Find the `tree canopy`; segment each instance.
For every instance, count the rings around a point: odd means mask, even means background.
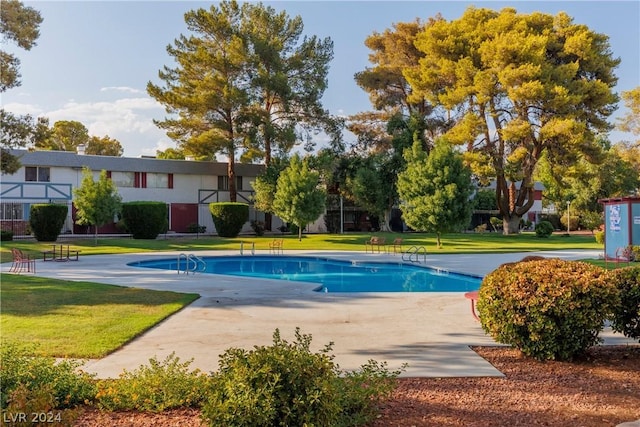
[[[339,138],[339,123],[322,107],[321,98],[328,84],[327,79],[329,64],[333,57],[333,43],[330,38],[321,39],[316,36],[302,37],[304,26],[300,16],[290,18],[285,11],[277,13],[273,8],[257,4],[246,3],[242,5],[243,15],[239,30],[247,39],[250,51],[248,60],[251,92],[250,109],[255,132],[251,135],[253,142],[245,155],[251,159],[264,159],[266,166],[270,164],[273,150],[280,156],[288,154],[295,144],[303,140],[310,142],[313,131],[324,130],[334,138]]]
[[[467,145],[466,158],[477,176],[483,180],[496,179],[498,207],[505,223],[504,233],[517,233],[520,219],[532,206],[535,200],[533,175],[538,161],[546,151],[553,160],[564,161],[595,158],[601,150],[596,141],[596,134],[611,129],[607,119],[614,110],[618,97],[611,91],[617,80],[613,72],[621,60],[613,58],[607,36],[593,32],[587,26],[576,24],[565,12],[552,16],[544,13],[518,14],[514,8],[506,8],[499,12],[471,7],[459,19],[451,21],[436,20],[417,36],[416,46],[424,55],[420,60],[420,67],[407,69],[404,74],[414,90],[411,100],[421,96],[450,112],[457,124],[444,135],[453,143]]]
[[[76,152],[80,145],[84,145],[86,154],[96,155],[113,156],[120,157],[123,153],[123,149],[119,141],[108,136],[99,137],[95,136],[90,136],[88,130],[84,124],[78,121],[63,120],[55,122],[53,126],[42,130],[36,139],[34,144],[37,149],[63,151],[71,151]]]
[[[639,86],[631,90],[622,92],[622,98],[626,106],[629,110],[629,112],[619,119],[618,128],[625,132],[629,132],[639,138],[640,138],[640,86]],[[636,145],[640,146],[640,139],[635,141]]]
[[[462,155],[454,150],[452,146],[445,140],[439,139],[432,151],[428,154],[423,150],[420,143],[416,141],[411,149],[406,151],[407,168],[398,176],[398,190],[401,201],[400,207],[403,213],[403,217],[407,225],[418,231],[435,232],[437,237],[437,247],[441,246],[440,237],[442,233],[461,230],[469,224],[471,218],[472,204],[470,200],[473,188],[471,180],[471,171],[464,165]]]
[[[281,173],[277,181],[277,187],[272,204],[274,213],[285,221],[298,226],[299,240],[303,229],[308,224],[318,219],[324,211],[326,195],[320,187],[319,174],[309,168],[308,162],[302,159],[296,153],[291,159],[289,166]]]
[[[31,7],[26,6],[21,2],[17,0],[3,0],[0,10],[0,36],[5,40],[9,40],[13,42],[22,49],[29,50],[36,45],[36,41],[40,34],[39,27],[43,20],[39,12]],[[20,85],[19,59],[14,55],[0,49],[0,93]]]
[[[20,116],[4,110],[0,109],[0,156],[0,172],[11,174],[16,172],[21,166],[18,158],[9,153],[10,148],[22,147],[35,141],[42,129],[43,122],[39,119],[35,119],[29,115]],[[40,34],[39,27],[42,22],[42,18],[39,12],[17,0],[3,0],[0,6],[0,37],[5,41],[11,41],[22,49],[29,50],[35,45]],[[2,49],[0,53],[0,93],[20,85],[19,59],[14,55]]]
[[[291,19],[284,13],[276,13],[274,9],[258,4],[244,3],[240,5],[235,0],[222,2],[209,8],[186,12],[185,19],[190,36],[181,35],[167,50],[177,64],[176,68],[165,67],[158,75],[165,83],[164,88],[149,81],[147,88],[149,94],[165,106],[169,117],[156,122],[187,154],[214,155],[219,152],[228,158],[228,168],[230,199],[235,202],[235,162],[238,156],[242,160],[264,159],[267,164],[271,161],[272,150],[277,150],[279,155],[287,153],[298,139],[300,127],[312,128],[323,127],[337,135],[338,122],[329,118],[328,113],[321,108],[320,99],[327,83],[328,64],[332,57],[332,44],[329,39],[305,38],[299,42],[303,27],[300,17]]]
[[[76,208],[76,223],[83,225],[94,225],[94,235],[97,243],[97,228],[113,220],[115,215],[120,212],[121,198],[113,181],[107,177],[107,172],[102,170],[97,181],[94,180],[92,171],[88,168],[84,167],[82,172],[83,176],[80,187],[74,189],[74,205]]]

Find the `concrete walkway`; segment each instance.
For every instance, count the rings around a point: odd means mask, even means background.
[[[403,376],[446,377],[477,376],[499,376],[503,375],[468,347],[475,345],[495,345],[471,315],[469,302],[459,293],[372,293],[342,294],[320,293],[312,291],[317,285],[298,282],[244,278],[207,274],[179,275],[175,272],[126,266],[128,262],[158,258],[175,258],[178,253],[154,253],[81,257],[79,262],[37,262],[38,276],[70,280],[82,280],[148,289],[198,293],[202,297],[104,359],[88,361],[84,369],[102,378],[117,377],[123,369],[132,370],[156,356],[160,361],[173,352],[183,361],[193,359],[192,367],[208,372],[218,370],[218,356],[231,347],[250,349],[255,345],[270,345],[275,328],[279,328],[282,338],[293,341],[295,328],[300,327],[303,333],[312,334],[314,351],[333,341],[335,360],[343,369],[355,369],[370,359],[388,362],[389,369],[397,369],[404,363],[409,364]],[[455,255],[427,254],[426,265],[468,274],[485,275],[504,262],[517,261],[529,254],[570,259],[597,258],[599,251],[558,251],[531,253]],[[299,251],[285,254],[319,255],[339,259],[401,262],[400,255],[343,252]],[[634,343],[621,335],[605,331],[604,336],[608,344]],[[197,252],[198,256],[238,254],[230,251]]]

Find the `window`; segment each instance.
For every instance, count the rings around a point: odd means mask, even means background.
[[[228,176],[218,176],[218,190],[229,190],[229,180]],[[243,190],[243,184],[242,182],[243,180],[241,176],[236,176],[236,191]]]
[[[134,172],[111,172],[111,178],[114,184],[118,187],[134,187],[134,180],[135,176]]]
[[[115,172],[111,172],[111,179],[117,187],[142,188],[173,188],[173,174],[159,173],[135,172]]]
[[[19,203],[0,203],[0,219],[5,220],[23,220],[23,204]]]
[[[146,183],[148,188],[173,188],[173,174],[153,173],[146,173],[147,178],[146,179]]]
[[[30,182],[50,182],[50,167],[41,167],[25,166],[25,181]]]

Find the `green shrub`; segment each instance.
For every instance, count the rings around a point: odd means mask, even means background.
[[[251,351],[233,348],[221,355],[219,372],[212,377],[212,385],[208,400],[203,407],[202,416],[210,425],[221,426],[313,426],[339,426],[364,424],[375,417],[377,399],[387,396],[395,386],[395,380],[400,371],[389,372],[384,365],[371,361],[356,372],[343,374],[333,362],[332,344],[327,345],[317,353],[310,352],[311,335],[302,334],[296,327],[294,343],[281,339],[278,329],[273,333],[273,346],[257,346]]]
[[[535,227],[535,233],[537,237],[541,238],[545,238],[550,237],[554,230],[554,228],[551,222],[547,221],[540,221]]]
[[[149,365],[144,365],[131,372],[125,370],[117,380],[102,380],[98,382],[97,387],[96,403],[99,408],[112,411],[123,410],[132,410],[157,412],[174,408],[199,407],[205,399],[209,377],[199,370],[190,370],[189,367],[192,361],[182,362],[173,353],[161,362],[155,358],[149,359]]]
[[[603,217],[602,213],[594,211],[585,211],[580,214],[580,224],[584,229],[592,231],[598,229],[603,223]]]
[[[577,215],[570,215],[569,219],[570,223],[569,222],[570,228],[567,227],[567,215],[565,214],[560,217],[560,222],[564,230],[574,231],[578,230],[580,223],[580,217]]]
[[[540,221],[547,221],[551,223],[553,227],[554,231],[556,229],[560,229],[562,228],[561,219],[559,214],[543,214],[539,216]]]
[[[614,285],[610,282],[604,269],[586,263],[550,259],[506,264],[484,277],[481,285],[477,305],[483,329],[498,342],[514,346],[525,354],[540,360],[552,359],[569,360],[598,342],[598,333],[602,330],[604,321],[618,302],[618,293]]]
[[[36,389],[30,390],[25,384],[20,384],[9,396],[7,406],[3,407],[3,425],[20,427],[25,426],[50,425],[67,426],[72,426],[79,415],[78,409],[67,409],[63,411],[56,408],[56,401],[53,388],[47,384],[39,385]],[[21,420],[19,419],[22,414],[27,416]]]
[[[13,239],[13,232],[6,230],[0,230],[0,241],[12,241]]]
[[[56,408],[66,408],[76,406],[92,399],[95,395],[95,387],[92,376],[77,369],[83,364],[77,361],[63,360],[58,362],[52,357],[31,356],[35,352],[33,347],[20,347],[14,343],[3,342],[0,351],[0,370],[2,377],[2,386],[0,392],[0,407],[6,408],[11,396],[22,386],[32,395],[39,399],[51,397],[51,405]],[[28,405],[27,403],[20,406]]]
[[[201,234],[206,232],[206,226],[199,225],[198,223],[190,223],[187,227],[187,232],[190,233],[199,233]]]
[[[598,244],[603,245],[604,245],[605,239],[605,232],[603,231],[595,231],[594,234],[595,239]]]
[[[261,221],[252,220],[250,224],[256,235],[257,236],[263,236],[265,231],[265,224]]]
[[[240,232],[244,224],[248,221],[249,215],[249,207],[246,203],[224,202],[217,203],[210,203],[209,208],[216,230],[217,234],[222,237],[236,237]]]
[[[126,224],[128,230],[134,239],[155,239],[161,233],[166,232],[168,225],[167,206],[164,202],[144,201],[127,202],[122,204],[122,218]]]
[[[30,209],[30,216],[29,223],[36,240],[48,242],[55,242],[59,235],[66,219],[68,211],[68,206],[60,204],[33,204]]]
[[[640,340],[640,267],[632,267],[610,271],[611,280],[615,285],[620,293],[620,304],[615,307],[613,313],[611,321],[613,330],[622,333],[627,337]]]

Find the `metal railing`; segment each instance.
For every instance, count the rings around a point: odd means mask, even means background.
[[[427,254],[426,248],[423,246],[411,246],[402,256],[403,261],[418,262],[419,264],[420,260],[419,258],[421,254],[423,257],[423,262],[426,262],[426,258]]]
[[[182,253],[178,255],[177,262],[177,273],[179,274],[182,272],[187,275],[190,273],[194,274],[197,272],[204,272],[206,269],[206,264],[204,260],[196,255]]]
[[[252,241],[250,251],[251,255],[255,255],[255,243],[253,242]],[[244,246],[244,242],[240,242],[240,255],[244,255],[244,250],[245,252]]]

